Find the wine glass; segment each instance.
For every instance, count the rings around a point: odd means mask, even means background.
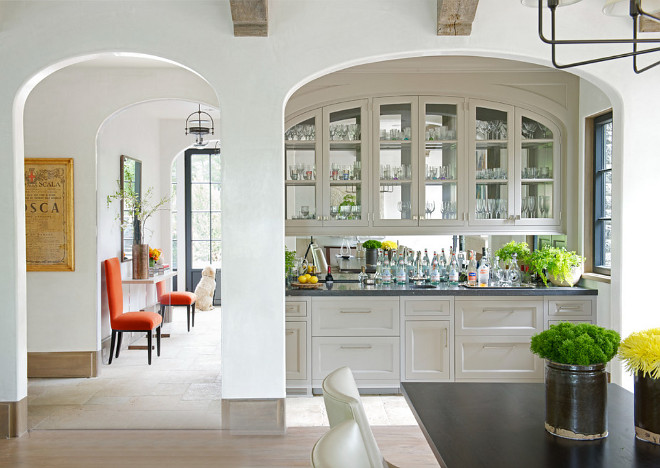
[[[521,217],[523,218],[527,218],[528,216],[528,211],[527,213],[528,207],[527,197],[522,197],[521,202]]]
[[[542,218],[545,218],[548,213],[549,209],[549,196],[539,196],[538,203],[538,205],[541,215]]]
[[[532,196],[528,196],[530,197],[527,197],[528,203],[528,207],[529,217],[532,218],[536,218],[536,210],[535,212],[536,204],[536,197]]]
[[[537,129],[537,127],[536,123],[528,121],[523,121],[522,125],[523,127],[523,137],[526,139],[533,139],[535,133]]]
[[[435,211],[435,202],[433,201],[426,201],[425,211],[427,215],[427,218],[430,218],[432,213]]]
[[[495,199],[488,199],[487,202],[487,211],[488,219],[492,219],[495,217],[497,217],[497,213],[496,209],[497,205],[497,200]]]

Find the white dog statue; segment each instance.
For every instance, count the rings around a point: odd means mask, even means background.
[[[197,296],[196,305],[196,309],[206,311],[214,309],[213,303],[213,299],[216,286],[215,275],[215,269],[210,266],[208,266],[203,269],[201,278],[195,289],[195,295]]]

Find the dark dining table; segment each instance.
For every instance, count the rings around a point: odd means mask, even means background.
[[[660,467],[660,446],[636,439],[634,433],[633,394],[615,384],[608,384],[608,437],[599,440],[575,441],[551,435],[544,429],[545,413],[545,386],[541,383],[440,383],[405,382],[401,384],[403,393],[441,466],[450,468],[497,467],[595,468]]]

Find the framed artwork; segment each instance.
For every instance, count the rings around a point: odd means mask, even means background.
[[[26,234],[26,257],[27,271],[75,271],[74,254],[74,178],[72,158],[25,158],[24,163]]]

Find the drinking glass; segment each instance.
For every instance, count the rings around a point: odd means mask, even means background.
[[[527,218],[528,216],[527,208],[528,209],[527,197],[522,197],[521,202],[521,217],[523,218]]]
[[[427,215],[427,218],[430,218],[431,214],[435,211],[435,202],[433,201],[426,201],[425,211]]]
[[[549,211],[549,196],[539,196],[538,203],[539,210],[542,218],[545,218]]]
[[[536,218],[536,210],[535,212],[536,204],[536,197],[532,196],[528,196],[530,197],[527,197],[528,203],[528,207],[529,217],[532,218]]]
[[[309,206],[305,205],[304,205],[300,207],[301,214],[303,219],[308,219],[309,211]]]
[[[330,208],[330,214],[333,219],[336,219],[339,211],[339,209],[338,205],[331,205]]]
[[[505,199],[498,199],[498,219],[502,219],[506,218],[507,212],[507,200]]]
[[[487,202],[487,215],[488,219],[492,219],[492,218],[496,217],[496,213],[497,201],[496,199],[488,199]]]

